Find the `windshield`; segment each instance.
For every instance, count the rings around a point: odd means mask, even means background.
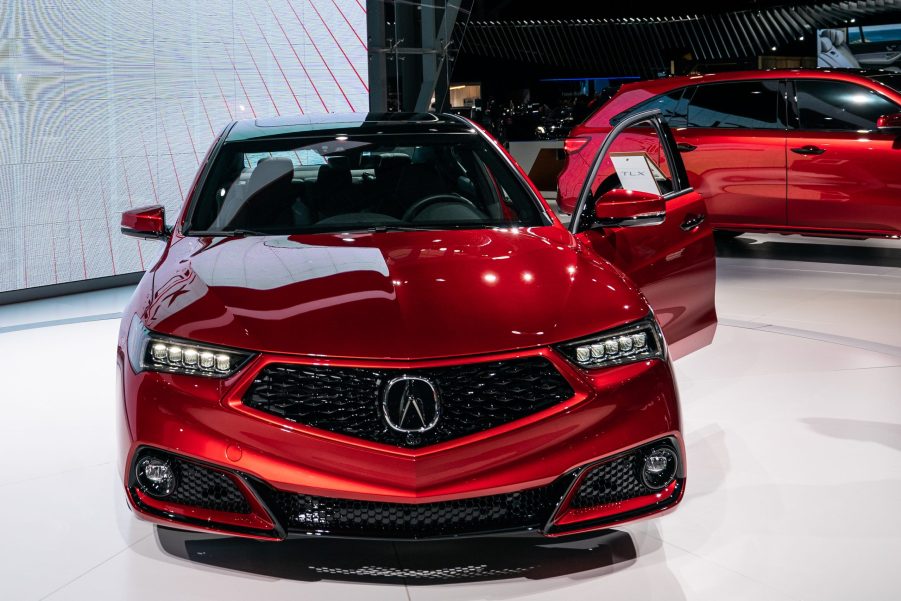
[[[187,234],[200,235],[313,233],[335,231],[413,229],[460,229],[543,225],[547,223],[535,199],[504,160],[478,134],[455,134],[330,136],[226,143],[219,151],[190,218]]]

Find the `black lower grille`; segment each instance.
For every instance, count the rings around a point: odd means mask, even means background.
[[[385,503],[329,498],[282,492],[275,493],[271,505],[280,512],[289,531],[302,532],[319,532],[341,535],[405,538],[421,538],[472,533],[535,528],[544,526],[564,492],[567,482],[561,481],[551,485],[512,493],[433,503],[417,504]]]
[[[637,453],[632,453],[595,468],[588,474],[571,502],[573,508],[583,508],[618,502],[653,492],[641,482],[639,474],[639,457]]]
[[[416,448],[449,440],[498,426],[534,413],[570,398],[575,394],[568,383],[547,359],[539,356],[512,360],[466,364],[441,368],[401,370],[352,368],[307,365],[275,364],[266,366],[256,377],[242,399],[245,405],[305,425],[381,443],[410,448]],[[382,413],[381,396],[387,383],[400,375],[424,378],[431,382],[437,392],[440,404],[440,418],[432,429],[419,433],[402,433],[389,427]]]
[[[250,513],[251,509],[243,494],[229,476],[221,472],[170,456],[169,461],[177,471],[178,481],[176,488],[165,500],[171,502],[211,510],[235,513]]]
[[[647,450],[653,446],[660,446],[658,443],[631,452],[592,468],[580,485],[570,504],[574,508],[579,509],[620,502],[641,496],[652,494],[657,491],[648,487],[642,480],[640,472],[643,465]]]

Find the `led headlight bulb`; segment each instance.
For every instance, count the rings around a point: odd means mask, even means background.
[[[665,353],[662,333],[652,316],[639,322],[577,342],[561,345],[557,348],[581,367],[595,368],[663,357]]]
[[[249,361],[253,354],[247,351],[227,348],[220,348],[202,343],[195,343],[191,341],[171,338],[149,331],[135,315],[129,330],[128,348],[129,360],[135,372],[148,371],[155,371],[214,377],[222,377],[230,375]]]

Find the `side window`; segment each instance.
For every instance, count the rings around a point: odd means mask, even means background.
[[[650,174],[654,181],[654,190],[643,189],[642,191],[659,193],[665,195],[677,191],[675,182],[672,176],[672,169],[664,148],[665,140],[661,139],[656,130],[648,123],[638,123],[622,131],[614,138],[607,154],[603,158],[592,184],[591,198],[596,199],[612,189],[623,189],[613,157],[629,156],[646,158]]]
[[[784,124],[781,118],[779,90],[779,80],[733,82],[699,85],[688,106],[688,127],[707,128],[731,128],[782,129]]]
[[[795,80],[795,95],[798,111],[799,127],[803,130],[876,130],[876,121],[882,115],[899,112],[899,107],[889,100],[874,91],[859,85],[850,83],[824,80]]]
[[[628,115],[652,109],[660,109],[664,120],[672,127],[680,127],[685,125],[686,115],[687,97],[691,95],[685,93],[688,88],[681,88],[664,94],[656,96],[614,116],[610,121],[610,125],[614,126],[624,119]]]
[[[671,198],[690,188],[685,170],[669,127],[656,116],[653,121],[659,124],[659,128],[652,122],[637,122],[618,132],[612,139],[608,138],[592,159],[592,165],[586,177],[591,182],[588,190],[583,190],[585,197],[580,196],[573,223],[576,232],[591,226],[595,219],[594,212],[597,202],[609,192],[615,190],[627,190],[645,192]],[[604,155],[599,153],[606,148]]]

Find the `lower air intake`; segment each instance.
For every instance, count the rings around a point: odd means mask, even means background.
[[[288,530],[296,532],[321,532],[336,535],[348,535],[393,538],[422,538],[483,532],[537,528],[544,526],[563,492],[565,482],[513,493],[442,502],[419,504],[385,503],[329,498],[282,492],[275,493],[273,505],[283,514]]]
[[[170,455],[160,455],[170,463],[177,475],[177,483],[172,493],[162,499],[167,502],[210,510],[243,514],[251,514],[251,508],[245,497],[233,480],[225,473]]]
[[[641,473],[647,455],[652,448],[674,448],[667,443],[646,446],[592,468],[582,482],[570,503],[571,508],[580,509],[621,502],[634,498],[655,493],[659,490],[648,487],[643,480]]]

